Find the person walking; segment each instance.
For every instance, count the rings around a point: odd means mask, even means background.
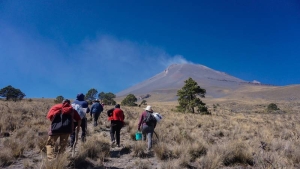
[[[68,143],[68,138],[74,128],[79,132],[81,124],[81,119],[77,111],[73,109],[70,103],[70,100],[66,99],[61,104],[57,104],[50,108],[49,113],[48,111],[47,117],[51,122],[50,130],[49,130],[48,134],[49,136],[46,144],[47,158],[50,160],[56,158],[56,153],[55,155],[54,150],[55,144],[58,138],[60,139],[59,144],[59,148],[58,153],[63,153]],[[76,125],[73,129],[74,122],[73,124],[73,120],[77,122],[77,127]]]
[[[81,141],[84,142],[85,142],[86,138],[87,122],[86,114],[90,112],[90,110],[88,106],[88,102],[84,100],[85,98],[84,94],[80,93],[79,93],[76,98],[77,99],[73,101],[72,106],[77,111],[81,118],[81,126],[82,130],[81,135]],[[75,143],[75,131],[73,131],[73,132],[70,136],[70,147],[73,147],[74,141]],[[75,127],[77,124],[78,126],[77,122],[74,122]]]
[[[120,146],[120,133],[121,129],[124,125],[124,121],[125,117],[123,110],[120,109],[120,105],[118,103],[113,110],[112,115],[113,116],[108,117],[108,121],[109,119],[111,122],[110,133],[112,145],[116,143],[119,148]]]
[[[102,105],[101,105],[99,100],[97,99],[96,98],[93,102],[92,106],[91,107],[91,116],[92,114],[94,124],[92,125],[97,126],[98,124],[97,122],[100,115],[103,110],[103,109]]]
[[[154,130],[156,126],[157,122],[158,121],[154,120],[150,122],[146,122],[146,119],[149,118],[150,114],[153,114],[152,106],[148,105],[140,116],[140,119],[138,125],[138,131],[142,131],[142,140],[145,141],[146,141],[146,137],[148,141],[148,146],[147,151],[150,151],[152,147],[152,141]]]

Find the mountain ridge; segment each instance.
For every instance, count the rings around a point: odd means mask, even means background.
[[[194,79],[202,88],[206,89],[208,95],[212,97],[220,97],[225,96],[223,90],[234,90],[238,89],[242,85],[250,85],[255,84],[241,79],[240,79],[223,72],[215,70],[203,65],[199,64],[173,64],[168,67],[163,71],[135,85],[116,94],[118,96],[123,96],[128,94],[132,94],[139,95],[146,94],[157,91],[164,91],[177,90],[183,87],[185,81],[190,77]],[[255,85],[259,85],[256,82]]]

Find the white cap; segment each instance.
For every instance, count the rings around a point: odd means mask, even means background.
[[[151,106],[149,105],[145,108],[144,109],[148,111],[153,111]]]

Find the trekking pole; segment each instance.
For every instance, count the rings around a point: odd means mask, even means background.
[[[84,137],[84,141],[85,143],[86,139],[88,131],[87,123],[87,119],[86,117],[85,128],[86,133]]]
[[[75,155],[75,150],[78,139],[78,129],[77,131],[78,125],[75,129],[75,139],[72,149],[72,157],[76,156]]]
[[[154,133],[158,141],[159,141],[159,138],[156,132],[154,130]]]

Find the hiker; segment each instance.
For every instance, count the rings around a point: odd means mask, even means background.
[[[55,159],[56,155],[54,151],[55,144],[58,138],[60,138],[59,145],[60,143],[58,153],[63,153],[68,143],[68,138],[71,133],[72,133],[74,128],[79,132],[81,124],[81,119],[77,111],[73,109],[70,103],[70,100],[66,99],[61,104],[57,104],[50,108],[50,109],[47,115],[47,119],[51,120],[51,125],[50,129],[48,133],[49,136],[46,145],[47,156],[49,160]],[[73,126],[73,120],[77,122],[77,126]]]
[[[108,117],[108,121],[109,119],[111,122],[110,133],[112,145],[116,143],[119,148],[120,146],[120,133],[121,129],[124,125],[124,121],[125,117],[123,112],[120,108],[120,106],[118,103],[113,110],[112,115]]]
[[[149,123],[147,125],[145,121],[147,117],[148,112],[149,113],[153,113],[152,107],[149,104],[145,109],[145,111],[140,115],[140,119],[138,125],[138,131],[142,131],[142,140],[145,141],[147,136],[148,143],[148,147],[147,151],[150,151],[152,147],[152,139],[155,127],[156,127],[157,122],[158,121],[154,120]]]
[[[78,113],[80,115],[81,119],[81,129],[82,127],[81,140],[83,142],[85,142],[86,138],[87,121],[86,114],[90,112],[90,110],[88,106],[88,102],[83,99],[85,98],[84,94],[80,93],[76,95],[78,96],[77,97],[75,101],[73,101],[72,106]],[[73,145],[75,141],[75,131],[73,131],[73,132],[70,136],[70,147],[73,147]],[[77,122],[74,122],[75,127],[77,124]]]
[[[94,122],[94,126],[97,126],[98,124],[97,122],[100,115],[103,110],[103,109],[102,105],[101,105],[99,100],[97,99],[96,98],[93,102],[93,103],[91,107],[91,114],[93,118]]]

